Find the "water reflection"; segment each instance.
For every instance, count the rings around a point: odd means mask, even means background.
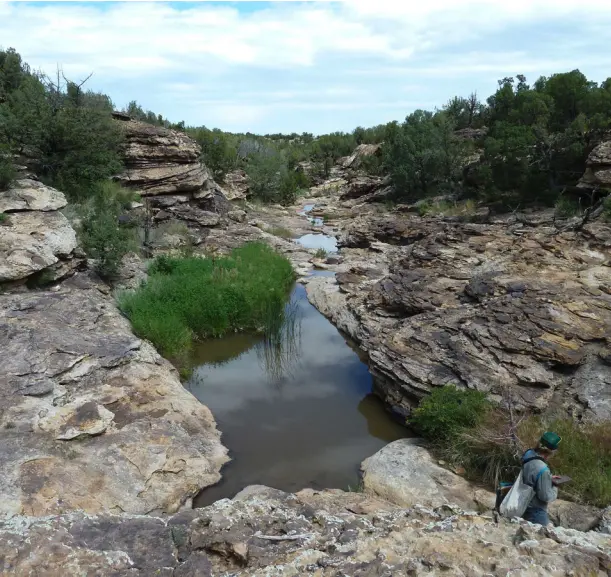
[[[296,242],[309,249],[323,249],[329,253],[333,253],[337,252],[337,239],[334,237],[322,234],[311,234],[313,233],[304,235],[296,240]]]
[[[211,409],[223,434],[222,441],[229,449],[233,460],[223,471],[223,482],[206,490],[196,500],[196,506],[203,506],[223,497],[231,497],[245,486],[258,483],[293,492],[307,486],[345,488],[357,485],[359,463],[389,442],[406,435],[406,430],[389,417],[379,400],[371,394],[372,380],[367,368],[338,332],[307,300],[304,287],[297,285],[292,293],[281,329],[267,337],[237,340],[234,335],[228,340],[225,358],[222,353],[224,339],[216,341],[212,352],[202,344],[197,350],[199,366],[186,386]],[[251,342],[250,348],[240,348]]]

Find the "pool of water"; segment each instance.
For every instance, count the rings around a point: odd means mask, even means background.
[[[199,366],[185,385],[198,399],[212,410],[222,434],[222,440],[233,460],[222,470],[223,480],[217,485],[206,489],[195,499],[195,506],[205,506],[221,498],[232,497],[244,487],[253,484],[264,484],[287,491],[296,491],[304,487],[349,489],[358,485],[359,463],[388,443],[409,434],[404,427],[390,417],[377,397],[372,394],[372,379],[366,367],[350,344],[307,300],[304,287],[297,285],[291,294],[285,326],[278,338],[272,339],[246,335],[237,335],[202,343],[196,349],[194,359]]]
[[[296,242],[309,249],[323,249],[330,253],[334,253],[337,252],[337,240],[335,237],[322,234],[315,234],[311,233],[302,236],[296,239]]]

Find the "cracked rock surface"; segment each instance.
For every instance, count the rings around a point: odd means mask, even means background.
[[[500,217],[481,224],[446,218],[420,218],[396,210],[383,215],[369,214],[340,221],[343,264],[335,278],[313,278],[307,287],[309,300],[365,350],[380,394],[391,405],[405,413],[435,387],[451,383],[487,392],[498,400],[509,387],[519,408],[537,411],[558,410],[591,420],[611,418],[611,225],[599,221],[586,224],[580,231],[557,232],[550,213]]]
[[[108,576],[227,577],[259,576],[400,577],[411,575],[496,576],[606,576],[611,569],[611,537],[605,534],[508,522],[446,506],[434,510],[419,506],[401,508],[361,493],[345,493],[339,490],[318,492],[307,489],[293,495],[259,485],[245,489],[232,500],[224,499],[204,509],[184,511],[167,518],[127,515],[116,516],[107,514],[93,516],[80,513],[40,518],[15,517],[0,523],[0,571],[7,576],[43,575],[68,577],[84,575]]]
[[[133,335],[128,321],[119,313],[112,298],[103,294],[101,285],[82,274],[73,277],[52,290],[3,295],[0,299],[0,495],[0,515],[45,515],[77,510],[93,513],[104,511],[136,513],[172,513],[202,489],[220,480],[219,470],[228,458],[211,412],[182,387],[175,369],[150,346]]]
[[[23,179],[16,181],[8,190],[0,192],[0,212],[6,213],[6,220],[0,224],[0,283],[21,281],[46,269],[49,276],[56,278],[66,275],[76,266],[77,259],[73,259],[73,253],[77,246],[77,241],[75,232],[66,218],[59,210],[67,205],[64,194],[35,180]]]

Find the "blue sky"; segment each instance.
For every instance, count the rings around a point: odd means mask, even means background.
[[[32,66],[51,73],[60,63],[67,78],[80,79],[94,71],[88,87],[109,93],[118,109],[132,100],[173,120],[234,131],[323,133],[403,119],[412,110],[440,106],[455,94],[466,95],[475,89],[483,98],[495,90],[497,78],[524,73],[531,82],[541,75],[578,68],[597,83],[611,75],[611,59],[608,54],[611,25],[611,0],[540,0],[432,0],[416,3],[382,0],[351,0],[340,2],[0,2],[0,41],[3,47],[15,47]]]

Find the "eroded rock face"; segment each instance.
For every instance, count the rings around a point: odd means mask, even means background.
[[[557,232],[548,213],[499,219],[486,224],[463,223],[448,219],[425,219],[396,212],[381,216],[368,216],[352,220],[344,229],[340,244],[345,264],[343,270],[351,275],[328,279],[314,279],[307,285],[310,301],[366,350],[378,390],[388,403],[406,412],[434,387],[450,383],[488,392],[499,400],[509,389],[518,408],[540,411],[559,409],[589,419],[611,419],[611,227],[603,222],[588,223],[581,232]]]
[[[204,509],[185,511],[167,519],[153,517],[73,514],[41,519],[18,517],[0,523],[0,570],[6,576],[53,575],[68,577],[91,573],[100,576],[162,575],[177,577],[301,576],[310,574],[322,577],[355,576],[455,575],[460,576],[508,575],[540,576],[565,574],[603,576],[611,569],[611,537],[600,533],[588,533],[506,522],[495,523],[491,517],[471,514],[449,507],[433,510],[419,506],[400,508],[364,495],[334,491],[317,492],[310,490],[289,494],[265,487],[249,487],[232,500],[222,500]]]
[[[143,195],[176,194],[199,191],[208,180],[213,180],[208,170],[200,161],[201,150],[198,144],[187,135],[179,131],[154,126],[144,122],[133,120],[117,120],[125,135],[124,159],[126,171],[116,179],[123,184],[136,189]]]
[[[77,510],[93,513],[104,511],[136,513],[174,512],[202,488],[218,481],[220,468],[228,459],[211,413],[182,387],[175,369],[150,346],[133,335],[127,320],[120,315],[112,299],[101,292],[102,287],[84,275],[78,275],[61,284],[57,290],[7,295],[0,297],[0,495],[0,513],[7,515],[45,515]]]
[[[67,202],[62,193],[39,182],[29,179],[17,180],[9,190],[0,192],[0,211],[7,215],[6,220],[0,224],[0,283],[20,281],[46,269],[50,272],[50,279],[65,275],[76,265],[76,261],[71,263],[73,253],[77,246],[76,234],[68,221],[58,210],[66,206]]]
[[[246,199],[249,193],[249,186],[247,174],[244,170],[235,170],[226,174],[223,181],[225,194],[228,200],[242,200]]]
[[[599,143],[590,154],[586,163],[586,170],[578,186],[589,188],[595,186],[611,189],[611,139]]]

